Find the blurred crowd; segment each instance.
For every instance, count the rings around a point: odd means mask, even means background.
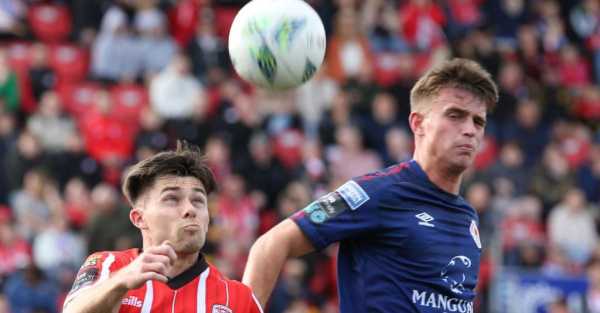
[[[475,59],[492,73],[500,89],[500,104],[489,118],[485,142],[473,168],[468,172],[462,195],[479,211],[483,251],[477,312],[488,312],[490,287],[503,267],[517,267],[551,275],[588,276],[590,286],[586,303],[588,312],[600,312],[600,86],[600,0],[559,1],[555,0],[307,0],[322,17],[328,36],[327,56],[319,73],[301,88],[274,94],[258,90],[240,80],[232,70],[227,51],[227,33],[234,16],[245,1],[225,0],[0,0],[0,313],[60,312],[60,306],[79,266],[90,252],[142,246],[140,236],[128,219],[128,209],[119,188],[122,173],[128,166],[183,139],[202,147],[220,187],[210,198],[211,225],[205,252],[211,262],[230,278],[240,279],[249,247],[259,234],[349,178],[412,158],[412,135],[408,128],[409,92],[416,79],[434,63],[454,56]],[[335,245],[324,251],[287,263],[274,292],[268,313],[336,312]],[[564,305],[555,302],[552,312],[568,312]]]

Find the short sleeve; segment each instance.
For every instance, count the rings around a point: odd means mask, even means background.
[[[313,202],[303,209],[297,212],[291,217],[309,239],[317,250],[322,249],[334,242],[353,238],[367,232],[371,232],[377,230],[380,224],[378,209],[378,195],[375,191],[379,188],[378,182],[374,180],[362,180],[350,180],[335,190]]]
[[[117,259],[115,253],[109,252],[98,252],[88,256],[88,257],[80,268],[77,274],[71,289],[65,300],[65,304],[80,291],[108,278],[111,272],[118,270],[121,262],[117,262]]]

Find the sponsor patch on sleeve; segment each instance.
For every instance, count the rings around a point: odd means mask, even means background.
[[[341,196],[337,191],[336,192],[332,192],[324,196],[313,202],[305,208],[303,209],[304,213],[308,216],[311,222],[319,224],[324,222],[338,215],[342,212],[350,208],[345,200]]]
[[[99,272],[98,268],[91,266],[87,266],[89,267],[84,267],[79,271],[73,284],[73,286],[70,292],[71,294],[79,290],[84,287],[93,284],[97,280],[99,276]]]
[[[350,180],[341,186],[336,190],[339,195],[343,198],[350,208],[351,210],[355,210],[370,199],[370,198],[364,190],[359,184],[354,181]]]

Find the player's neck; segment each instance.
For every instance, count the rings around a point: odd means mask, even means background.
[[[447,192],[455,195],[459,195],[460,186],[462,179],[462,173],[456,173],[452,171],[448,168],[442,166],[442,162],[437,162],[431,158],[425,157],[421,157],[417,154],[415,154],[414,158],[421,167],[426,174],[429,180],[438,187],[443,190]]]
[[[181,254],[177,253],[177,258],[169,272],[169,277],[175,277],[182,273],[188,269],[196,263],[200,255],[199,253],[185,254]]]

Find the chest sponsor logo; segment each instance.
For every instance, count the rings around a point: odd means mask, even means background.
[[[347,203],[351,210],[355,210],[370,199],[370,198],[365,191],[359,184],[354,181],[350,180],[341,186],[336,190]]]
[[[470,233],[477,247],[480,249],[482,248],[481,239],[480,241],[480,236],[477,224],[475,221],[476,220],[472,220],[470,227]]]
[[[418,305],[422,307],[437,309],[443,312],[473,313],[473,302],[465,299],[461,299],[440,294],[433,292],[421,291],[412,289],[412,300],[413,304]]]
[[[129,297],[122,299],[122,305],[135,306],[133,307],[141,308],[143,304],[143,302],[138,298],[134,296],[129,296]]]
[[[447,285],[453,293],[458,294],[462,294],[465,290],[463,283],[467,280],[467,276],[471,271],[472,261],[468,257],[464,256],[454,256],[450,261],[442,270],[440,275],[442,279]]]
[[[213,305],[211,313],[230,313],[234,312],[228,307],[223,305],[215,304],[217,305]]]
[[[425,212],[423,212],[416,215],[414,216],[419,220],[418,225],[420,225],[428,227],[435,227],[435,225],[431,223],[434,219],[432,216]]]

